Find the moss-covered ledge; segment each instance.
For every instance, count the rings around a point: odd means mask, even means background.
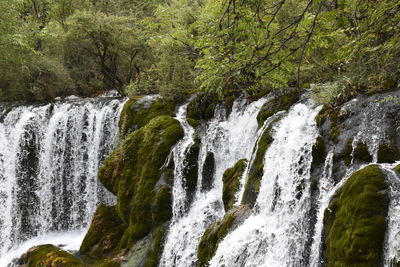
[[[219,242],[230,232],[237,228],[241,224],[250,216],[251,210],[248,205],[240,205],[242,206],[235,207],[225,214],[224,218],[221,220],[216,222],[208,227],[204,233],[199,244],[197,256],[198,258],[197,267],[203,267],[208,266],[208,263],[215,254],[218,247]]]
[[[354,173],[338,191],[331,201],[324,215],[324,240],[326,250],[325,253],[328,267],[332,266],[380,266],[383,249],[383,245],[386,228],[386,219],[388,208],[388,201],[387,185],[385,181],[385,177],[378,165],[370,165]]]
[[[42,245],[33,247],[28,250],[24,255],[22,255],[18,263],[22,266],[29,267],[48,267],[46,266],[53,267],[82,267],[87,266],[73,255],[68,252],[61,249],[55,246],[48,244]]]
[[[223,200],[225,211],[227,211],[232,208],[232,207],[236,200],[235,197],[239,189],[240,185],[240,180],[246,168],[247,164],[247,159],[240,159],[233,167],[226,170],[223,175]]]
[[[123,137],[136,130],[144,126],[152,119],[158,116],[166,115],[169,116],[174,116],[174,109],[175,105],[171,102],[164,99],[160,96],[156,95],[150,96],[138,96],[130,99],[125,103],[123,108],[121,112],[119,124],[120,132],[121,136]]]

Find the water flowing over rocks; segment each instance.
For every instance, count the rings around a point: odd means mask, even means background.
[[[122,100],[109,99],[84,110],[110,110],[110,114],[82,124],[83,133],[70,126],[72,118],[67,115],[69,110],[87,107],[88,103],[78,99],[43,107],[14,107],[1,113],[0,135],[8,137],[0,140],[0,146],[9,149],[0,151],[0,183],[7,185],[0,189],[0,199],[6,212],[15,211],[23,215],[14,233],[9,216],[0,220],[2,237],[10,233],[21,240],[0,243],[5,250],[39,232],[72,230],[90,225],[79,251],[74,255],[49,245],[34,248],[20,259],[21,264],[33,260],[32,251],[44,251],[42,261],[50,253],[85,266],[227,266],[399,266],[400,262],[400,164],[400,105],[387,96],[400,96],[399,91],[369,96],[359,95],[336,107],[320,106],[309,99],[307,92],[301,95],[294,89],[282,94],[265,96],[256,100],[243,97],[221,101],[214,96],[200,94],[177,106],[157,95],[133,98],[122,107]],[[84,190],[81,197],[67,198],[72,187],[64,180],[69,176],[82,147],[74,148],[78,136],[87,145],[93,136],[108,136],[106,141],[100,141],[95,154],[100,158],[81,170],[96,174],[98,165],[102,162],[98,177],[102,185],[116,197],[116,201],[93,179],[90,194]],[[43,197],[42,178],[53,187],[58,200],[50,208],[65,212],[42,215],[43,205],[36,206]],[[116,127],[121,109],[119,146],[105,158],[118,134]],[[89,133],[87,128],[96,129],[101,125],[108,134]],[[20,202],[20,208],[9,208],[16,204],[9,196],[16,197]],[[43,132],[43,120],[55,130]],[[73,119],[97,117],[78,113]],[[37,221],[46,223],[44,228],[32,227]],[[80,211],[76,216],[63,216],[75,210]],[[17,162],[20,167],[12,169],[9,162]],[[17,152],[4,155],[10,148]],[[90,152],[83,162],[93,158]],[[72,131],[79,133],[71,139]],[[11,143],[7,138],[20,141]],[[24,186],[30,190],[18,190]]]

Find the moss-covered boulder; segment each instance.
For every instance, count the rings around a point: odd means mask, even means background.
[[[153,119],[144,127],[128,135],[124,142],[106,159],[99,171],[99,178],[103,185],[117,196],[116,212],[118,216],[127,227],[117,247],[118,250],[129,249],[135,242],[140,240],[148,235],[155,229],[171,218],[172,214],[172,210],[171,205],[172,201],[171,190],[173,179],[172,171],[163,171],[162,169],[172,147],[177,141],[183,137],[183,130],[178,121],[168,116],[160,116]]]
[[[174,116],[174,104],[164,99],[159,96],[155,95],[156,96],[140,96],[129,99],[125,104],[121,112],[119,124],[120,132],[121,136],[123,137],[136,130],[144,126],[152,119],[158,116],[165,115]]]
[[[242,205],[232,209],[227,213],[225,215],[223,219],[214,223],[215,224],[210,225],[204,233],[199,244],[197,256],[198,258],[197,266],[201,267],[208,266],[208,263],[214,255],[218,247],[219,242],[230,232],[237,228],[246,219],[250,216],[251,212],[250,208],[246,205]]]
[[[386,144],[381,144],[379,145],[378,156],[378,162],[381,163],[393,163],[400,159],[400,152],[394,145]]]
[[[286,91],[285,91],[281,93],[274,98],[270,101],[268,101],[262,106],[258,115],[257,116],[257,120],[260,128],[266,120],[277,112],[287,110],[295,103],[299,100],[300,96],[300,92],[297,90],[292,90],[294,89]]]
[[[397,172],[400,173],[400,164],[398,165],[393,169]]]
[[[33,247],[28,250],[24,255],[22,255],[18,263],[22,266],[31,267],[81,267],[88,266],[83,264],[83,262],[78,259],[73,255],[68,252],[61,249],[55,246],[48,244],[42,245]]]
[[[237,193],[239,189],[240,185],[240,180],[246,168],[247,164],[247,159],[240,159],[233,167],[226,170],[223,175],[223,200],[225,211],[227,211],[232,208],[232,207],[236,200],[235,196]]]
[[[385,181],[385,177],[378,165],[371,165],[354,173],[338,191],[332,199],[324,215],[324,228],[327,266],[380,266],[383,249],[383,245],[386,228],[386,217],[388,209],[388,201],[387,185]]]
[[[127,225],[122,222],[117,213],[115,207],[110,207],[103,204],[99,204],[93,218],[89,229],[81,245],[80,250],[81,254],[94,259],[101,259],[107,257],[113,250],[119,242],[125,230]]]

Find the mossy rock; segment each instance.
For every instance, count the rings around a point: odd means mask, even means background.
[[[359,160],[363,162],[372,162],[372,156],[370,153],[366,144],[360,141],[357,143],[353,154],[353,140],[352,138],[347,140],[343,153],[343,157],[344,163],[346,166],[350,166],[353,158],[351,157],[353,156],[355,160]]]
[[[291,106],[299,100],[300,96],[300,91],[296,90],[288,90],[275,97],[272,101],[268,101],[262,106],[258,115],[257,114],[257,119],[259,127],[261,127],[265,121],[276,113],[280,111],[288,110]]]
[[[194,128],[195,128],[201,124],[199,120],[194,119],[190,118],[187,118],[187,120],[188,124]]]
[[[326,152],[325,143],[324,139],[320,136],[318,136],[314,145],[312,149],[312,158],[313,156],[312,162],[312,166],[315,167],[324,163],[325,162]]]
[[[189,104],[187,110],[187,118],[197,120],[197,121],[202,120],[207,120],[212,119],[214,115],[215,109],[220,102],[217,95],[201,93],[202,94],[197,95]]]
[[[330,108],[328,106],[324,105],[321,109],[316,117],[316,123],[318,127],[322,126],[322,125],[326,120],[329,114],[330,110]]]
[[[33,247],[28,250],[27,253],[22,256],[19,263],[23,266],[30,267],[82,267],[88,265],[85,265],[73,255],[55,246],[48,244],[42,245]]]
[[[151,231],[161,225],[172,216],[172,212],[170,208],[165,206],[172,202],[170,190],[164,186],[172,187],[172,179],[167,177],[171,175],[171,171],[168,171],[169,175],[165,175],[165,170],[162,169],[172,147],[183,137],[184,133],[178,121],[168,116],[160,116],[153,119],[145,126],[127,136],[125,140],[104,162],[99,171],[99,178],[103,185],[117,196],[116,212],[127,227],[118,245],[117,250],[130,248],[134,242],[139,240],[151,233]]]
[[[240,180],[246,168],[247,164],[247,159],[240,159],[233,167],[226,170],[223,175],[223,200],[225,211],[227,211],[232,208],[232,207],[236,200],[235,196],[237,193],[239,189],[240,185]]]
[[[354,173],[338,191],[332,199],[324,215],[324,226],[327,266],[380,266],[383,250],[383,246],[386,229],[386,219],[389,200],[387,190],[388,187],[385,181],[385,177],[378,165],[370,165]]]
[[[400,164],[398,165],[393,169],[397,172],[400,173]]]
[[[203,177],[202,179],[201,190],[204,191],[209,191],[212,187],[214,181],[215,169],[215,162],[214,153],[210,152],[208,152],[206,156],[206,157],[205,161],[203,165],[202,176]]]
[[[126,102],[121,112],[119,124],[120,132],[121,136],[123,137],[136,130],[140,128],[145,126],[150,120],[158,116],[166,115],[169,116],[174,116],[174,104],[160,97],[156,96],[139,96],[130,99]]]
[[[395,146],[388,144],[381,144],[379,145],[378,156],[378,162],[381,163],[393,163],[400,159],[400,152]]]
[[[127,225],[122,222],[117,213],[115,207],[107,206],[101,203],[97,208],[93,218],[89,229],[83,241],[79,250],[81,254],[94,259],[101,259],[106,257],[110,255],[110,254],[119,242],[125,230]]]
[[[208,266],[208,263],[215,254],[219,243],[228,233],[232,231],[240,225],[246,219],[251,215],[251,211],[247,205],[243,205],[232,209],[227,213],[225,215],[223,219],[214,223],[215,224],[210,225],[204,233],[199,243],[197,255],[198,259],[197,266],[202,267]]]
[[[330,117],[331,125],[330,131],[329,134],[329,139],[336,144],[338,143],[339,139],[340,132],[339,115],[340,110],[338,109],[337,109],[333,111]]]
[[[267,150],[270,145],[273,141],[273,139],[271,135],[271,131],[273,126],[280,118],[280,116],[273,121],[271,123],[264,132],[258,142],[258,148],[256,152],[253,160],[249,169],[249,173],[246,178],[245,187],[242,199],[242,204],[247,204],[253,207],[255,203],[260,189],[261,181],[263,175],[264,163],[264,157]]]

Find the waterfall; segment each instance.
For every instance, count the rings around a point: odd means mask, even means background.
[[[389,188],[389,197],[390,199],[387,220],[388,223],[384,249],[384,266],[397,266],[393,263],[400,264],[400,178],[398,174],[393,170],[394,164],[381,164],[381,168],[385,171]]]
[[[105,96],[89,99],[71,98],[46,105],[35,105],[10,107],[2,113],[0,123],[0,211],[2,215],[0,219],[0,257],[11,249],[28,240],[52,232],[61,232],[82,229],[87,227],[99,201],[109,203],[114,201],[113,197],[97,182],[97,171],[101,162],[114,146],[118,132],[118,123],[120,111],[124,101],[110,97]]]
[[[258,125],[256,118],[261,106],[267,101],[264,98],[247,105],[244,99],[235,101],[228,119],[225,115],[225,109],[219,106],[216,111],[215,118],[205,126],[204,134],[201,137],[201,144],[198,162],[199,166],[197,186],[193,202],[188,211],[183,216],[175,216],[177,211],[174,210],[174,217],[171,223],[170,229],[165,242],[164,249],[160,262],[160,266],[194,266],[197,259],[197,249],[201,236],[209,225],[221,218],[224,214],[224,210],[222,202],[222,177],[225,170],[231,167],[239,160],[243,158],[250,158],[252,153],[256,138]],[[213,153],[215,166],[211,185],[210,189],[202,187],[206,179],[210,179],[210,177],[203,177],[203,166],[209,153]],[[173,194],[174,202],[182,197],[175,188],[181,188],[181,177],[175,177]],[[191,131],[185,131],[186,135],[184,139],[191,140]],[[183,127],[185,130],[185,124],[183,123]],[[177,208],[174,204],[174,209]]]
[[[260,191],[253,214],[241,225],[222,240],[215,255],[210,262],[210,266],[306,266],[305,258],[305,247],[308,237],[309,222],[308,217],[311,207],[310,173],[312,157],[312,148],[318,133],[315,121],[315,117],[321,108],[312,108],[303,104],[297,104],[289,112],[273,129],[273,136],[274,140],[265,154],[264,163],[264,173],[261,183]]]

